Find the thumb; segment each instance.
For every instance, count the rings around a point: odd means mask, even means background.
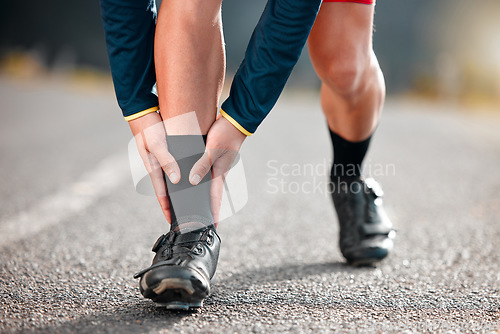
[[[160,147],[153,146],[155,147],[150,148],[150,152],[154,155],[163,170],[173,184],[177,184],[179,181],[181,176],[180,169],[174,157],[170,153],[167,148],[166,143],[162,143]]]
[[[192,185],[197,185],[204,177],[210,170],[214,161],[219,157],[214,155],[213,151],[211,155],[207,149],[202,156],[193,166],[190,172],[189,180]]]

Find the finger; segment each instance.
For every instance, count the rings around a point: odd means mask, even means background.
[[[161,121],[149,127],[142,132],[141,133],[142,141],[144,142],[144,146],[147,151],[153,154],[156,159],[160,164],[170,181],[175,184],[179,182],[181,176],[179,167],[173,156],[168,151],[168,146],[166,140],[165,130]]]
[[[149,150],[154,156],[161,166],[161,167],[169,179],[173,184],[177,184],[180,181],[181,175],[180,169],[175,159],[168,151],[168,147],[166,141],[161,143],[156,144],[149,147]]]
[[[168,223],[171,224],[172,219],[171,216],[171,212],[170,203],[168,199],[168,196],[160,197],[157,196],[157,198],[159,202],[163,213]]]
[[[180,169],[175,159],[168,151],[164,151],[158,156],[157,157],[161,165],[163,170],[173,184],[177,184],[180,180],[181,178],[181,174]]]
[[[168,189],[165,182],[162,169],[158,161],[154,157],[151,153],[148,154],[150,155],[149,160],[151,163],[152,168],[149,173],[153,186],[156,196],[161,207],[163,213],[165,217],[170,224],[171,221],[171,214],[170,203],[168,197]]]
[[[225,178],[228,173],[237,154],[236,152],[229,151],[225,151],[214,163],[212,167],[211,199],[211,204],[212,214],[217,227],[220,216],[220,212],[224,187]]]
[[[190,172],[189,179],[191,184],[193,185],[197,185],[210,170],[212,165],[212,160],[213,162],[214,158],[209,152],[210,151],[205,151],[205,152],[201,158],[194,164]]]
[[[211,189],[210,187],[211,207],[212,214],[216,228],[219,222],[220,212],[222,202],[222,198],[224,186],[224,176],[220,176],[216,177],[212,174]]]
[[[163,213],[165,217],[170,224],[171,218],[170,203],[168,197],[168,190],[163,177],[163,171],[161,168],[157,168],[150,176],[152,181],[156,196],[161,207]]]
[[[237,155],[237,151],[229,150],[225,150],[218,156],[217,160],[214,160],[213,167],[212,167],[214,175],[214,177],[223,176],[230,170],[235,159]]]

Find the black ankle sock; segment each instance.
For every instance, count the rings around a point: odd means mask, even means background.
[[[367,152],[372,135],[366,139],[360,142],[352,142],[347,140],[330,130],[330,134],[334,152],[334,157],[331,172],[331,177],[361,177],[361,169],[363,160]]]
[[[203,155],[205,148],[206,136],[196,135],[167,135],[167,142],[169,151],[176,160],[179,166],[181,174],[181,180],[176,184],[171,183],[166,175],[164,175],[168,189],[170,205],[172,215],[171,230],[197,229],[206,226],[210,226],[215,225],[211,211],[210,189],[211,183],[211,173],[209,172],[201,181],[198,185],[194,186],[189,182],[189,174],[192,167],[197,160]]]

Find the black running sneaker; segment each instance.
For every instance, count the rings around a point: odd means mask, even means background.
[[[171,231],[159,237],[152,250],[156,255],[153,260],[152,266],[136,274],[134,278],[140,278],[140,290],[144,297],[151,299],[158,304],[168,309],[185,310],[201,307],[204,299],[210,295],[210,281],[215,274],[220,248],[220,239],[213,226],[185,233]]]
[[[341,252],[348,262],[354,266],[371,265],[384,259],[393,248],[393,240],[395,236],[395,231],[382,205],[382,198],[383,192],[379,184],[373,179],[363,179],[359,177],[332,177],[330,188],[340,227],[339,243]]]

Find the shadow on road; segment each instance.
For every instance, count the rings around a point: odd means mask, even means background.
[[[304,280],[309,280],[314,276],[320,276],[325,275],[330,281],[335,273],[341,273],[349,275],[350,272],[358,274],[363,271],[372,270],[374,267],[364,267],[356,268],[349,266],[345,263],[337,262],[327,262],[325,263],[299,264],[284,264],[278,267],[274,266],[245,271],[233,274],[229,273],[224,277],[216,279],[213,291],[210,297],[206,300],[205,305],[213,305],[215,308],[218,305],[226,305],[267,304],[277,303],[280,305],[288,305],[300,303],[305,304],[309,303],[304,299],[297,299],[297,296],[288,293],[290,289],[296,290],[300,290]]]
[[[235,273],[228,273],[216,280],[213,294],[206,300],[204,308],[199,311],[189,312],[182,312],[170,311],[161,307],[157,307],[151,302],[144,299],[130,300],[119,305],[111,305],[110,309],[102,313],[88,316],[72,321],[66,322],[60,325],[47,326],[37,329],[37,332],[56,332],[64,333],[68,332],[89,333],[103,332],[107,333],[142,332],[151,330],[170,329],[185,318],[203,315],[208,308],[211,314],[217,314],[219,306],[231,304],[235,305],[254,304],[259,301],[260,297],[249,298],[248,291],[249,286],[256,286],[283,281],[296,281],[305,279],[311,276],[341,272],[355,272],[361,270],[369,270],[369,268],[359,269],[350,267],[343,263],[314,263],[310,264],[283,265],[279,267],[269,267]],[[239,299],[233,297],[245,291],[246,298]],[[280,300],[280,305],[287,302]],[[294,304],[297,300],[290,300]]]
[[[123,304],[118,307],[114,307],[109,311],[84,317],[58,325],[48,326],[36,329],[35,332],[60,333],[141,333],[148,330],[159,329],[169,329],[184,318],[192,316],[198,312],[194,311],[192,312],[170,311],[163,307],[157,307],[151,302],[147,300],[141,300],[127,304]],[[18,333],[25,332],[24,330]]]
[[[287,264],[277,267],[276,266],[260,268],[254,270],[237,273],[234,274],[230,273],[225,277],[215,280],[216,286],[246,286],[249,284],[254,285],[287,280],[298,280],[306,278],[310,276],[322,274],[329,274],[339,272],[358,272],[361,270],[366,270],[372,267],[354,268],[342,262],[326,262],[324,263],[300,264]]]

